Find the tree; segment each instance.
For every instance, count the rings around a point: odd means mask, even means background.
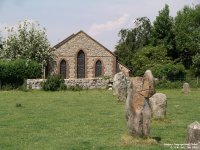
[[[173,59],[176,59],[178,57],[178,53],[177,53],[175,44],[174,39],[175,37],[172,29],[173,25],[173,18],[169,15],[170,9],[169,11],[169,6],[166,4],[164,8],[160,11],[159,10],[159,14],[156,18],[156,19],[153,24],[152,33],[152,41],[153,45],[157,45],[162,44],[167,48],[167,55]]]
[[[149,44],[150,43],[151,31],[151,25],[150,20],[146,17],[140,17],[142,18],[137,18],[134,24],[135,27],[131,29],[124,29],[120,30],[119,34],[120,38],[118,45],[117,44],[115,53],[120,61],[121,62],[126,65],[130,67],[131,65],[131,61],[133,57],[134,54],[141,48]]]
[[[193,63],[193,67],[195,74],[195,76],[199,77],[200,75],[200,55],[198,52],[195,56],[194,55],[192,59]]]
[[[196,6],[192,8],[193,7],[186,6],[180,11],[178,12],[176,17],[175,18],[174,32],[175,34],[175,40],[177,48],[180,54],[180,59],[186,68],[190,68],[190,67],[192,64],[192,57],[197,54],[200,50],[200,9],[200,5],[196,5]]]
[[[150,46],[146,46],[136,52],[131,60],[132,66],[134,66],[133,69],[133,74],[137,76],[139,76],[143,75],[146,70],[149,69],[150,69],[156,65],[160,64],[161,65],[168,63],[172,63],[171,62],[170,58],[167,57],[167,52],[166,48],[162,45],[154,46],[148,45]]]
[[[53,53],[54,49],[50,48],[50,45],[46,35],[45,30],[40,28],[39,24],[31,22],[25,20],[25,21],[18,24],[17,29],[16,31],[14,27],[10,29],[8,29],[8,37],[5,41],[3,49],[4,53],[4,57],[9,59],[14,60],[17,58],[20,58],[30,60],[34,60],[40,63],[44,62],[42,61],[47,61],[47,62],[51,60],[53,56]]]
[[[0,60],[3,56],[2,56],[3,55],[3,42],[2,42],[2,37],[0,33]],[[0,32],[1,33],[1,32]]]

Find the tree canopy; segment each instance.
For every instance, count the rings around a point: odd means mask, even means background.
[[[195,68],[197,73],[200,69],[199,59],[200,49],[200,4],[192,7],[186,6],[184,8],[177,12],[177,14],[174,18],[170,16],[170,10],[168,5],[165,5],[163,9],[158,12],[158,15],[152,25],[150,21],[147,17],[142,17],[137,19],[134,23],[133,28],[120,30],[119,34],[120,38],[118,45],[116,47],[115,53],[120,61],[126,65],[132,67],[132,71],[133,75],[139,75],[143,73],[145,69],[151,69],[156,67],[154,66],[161,66],[170,67],[174,65],[178,66],[173,70],[178,69],[183,73],[178,73],[183,78],[185,73],[182,68],[190,69]],[[158,69],[162,67],[157,67]]]
[[[135,28],[129,29],[124,29],[120,30],[119,35],[121,39],[119,41],[118,46],[117,44],[115,53],[118,57],[119,60],[126,65],[130,67],[131,65],[132,67],[131,60],[133,58],[133,54],[134,54],[141,48],[149,44],[150,43],[151,29],[151,25],[150,20],[146,17],[140,17],[142,18],[137,18],[135,22],[134,23]]]
[[[45,31],[45,29],[42,29],[39,24],[33,22],[25,21],[19,23],[16,28],[12,27],[13,28],[7,28],[8,33],[8,37],[6,39],[3,44],[3,57],[6,58],[13,60],[20,58],[30,60],[34,60],[40,63],[51,60],[53,56],[53,50],[55,49],[50,48],[50,44],[47,38]]]

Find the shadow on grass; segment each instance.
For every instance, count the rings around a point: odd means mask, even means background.
[[[159,143],[161,141],[161,137],[150,137],[155,140]]]

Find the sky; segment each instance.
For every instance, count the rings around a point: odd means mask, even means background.
[[[28,20],[33,21],[37,21],[41,26],[46,28],[47,36],[52,46],[63,40],[72,34],[78,32],[82,30],[88,34],[109,49],[109,50],[114,51],[119,39],[118,32],[123,28],[129,28],[133,27],[134,20],[139,17],[147,17],[153,22],[161,9],[167,4],[169,5],[170,9],[170,15],[174,17],[178,10],[182,9],[186,5],[193,6],[197,4],[200,4],[200,0],[0,0],[0,30],[2,35],[3,35],[5,27],[15,26],[19,21]]]

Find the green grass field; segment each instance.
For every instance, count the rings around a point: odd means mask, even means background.
[[[166,94],[168,98],[168,106],[167,117],[162,120],[151,120],[151,137],[159,139],[161,140],[157,143],[150,139],[140,139],[128,137],[124,111],[124,103],[118,103],[112,95],[112,91],[87,91],[73,92],[69,91],[63,92],[54,92],[32,91],[28,92],[14,91],[0,91],[0,150],[61,150],[88,150],[92,149],[97,150],[105,150],[109,149],[113,150],[128,150],[147,149],[151,150],[170,149],[169,147],[164,146],[164,143],[173,144],[173,143],[182,144],[186,142],[186,137],[187,125],[196,120],[200,122],[200,90],[195,89],[190,94],[185,95],[179,90],[166,90],[158,91]],[[16,103],[21,103],[23,107],[16,107]]]

